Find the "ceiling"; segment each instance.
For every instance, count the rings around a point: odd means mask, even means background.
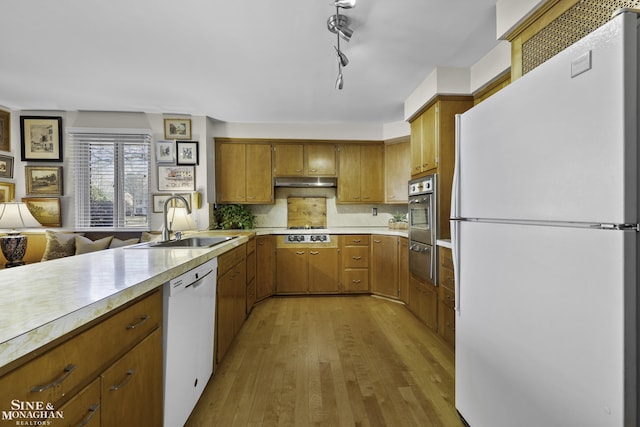
[[[369,123],[389,123],[403,120],[403,102],[435,67],[470,67],[495,46],[495,0],[358,0],[355,8],[339,10],[351,18],[354,34],[349,43],[341,41],[341,48],[351,61],[344,69],[344,90],[334,89],[337,73],[336,36],[327,30],[326,20],[335,10],[332,0],[271,1],[267,0],[183,0],[179,1],[157,0],[1,0],[0,12],[0,104],[13,110],[52,110],[139,111],[154,113],[203,115],[226,122],[277,123],[348,122]]]

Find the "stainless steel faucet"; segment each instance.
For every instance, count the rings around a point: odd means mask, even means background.
[[[175,199],[181,200],[187,210],[187,214],[191,214],[191,210],[188,203],[184,197],[179,195],[172,195],[164,201],[163,210],[163,216],[164,226],[162,232],[162,241],[166,241],[170,239],[171,230],[169,229],[168,220],[168,206],[170,202]]]

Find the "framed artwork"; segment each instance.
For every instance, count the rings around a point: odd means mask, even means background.
[[[0,203],[14,201],[15,197],[15,184],[6,182],[0,182]]]
[[[158,191],[195,191],[195,166],[158,166]]]
[[[46,167],[48,166],[25,166],[26,192],[29,195],[55,195],[59,196],[63,195],[63,183],[62,166]]]
[[[61,220],[60,198],[22,198],[22,200],[27,206],[30,211],[35,218],[42,226],[49,227],[62,227]]]
[[[178,119],[164,119],[164,131],[165,139],[183,140],[187,140],[191,139],[191,119],[184,119],[180,118]]]
[[[163,211],[164,204],[168,198],[174,194],[152,194],[153,212],[156,213],[162,213]],[[191,206],[191,195],[188,193],[184,194],[176,194],[184,197],[187,201],[190,208]],[[177,200],[172,200],[169,206],[175,206],[179,203],[181,207],[183,205]]]
[[[0,110],[0,150],[9,152],[11,150],[10,139],[10,113],[6,111]]]
[[[156,142],[156,163],[175,163],[175,142],[173,141],[161,140]]]
[[[14,158],[11,156],[0,155],[0,178],[13,178],[13,170]]]
[[[21,136],[21,161],[62,161],[62,117],[20,116]]]
[[[198,145],[198,141],[176,141],[177,160],[176,165],[197,165],[199,162]]]

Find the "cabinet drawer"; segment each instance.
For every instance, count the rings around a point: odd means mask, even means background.
[[[440,287],[440,291],[441,297],[441,301],[444,306],[449,308],[451,309],[455,309],[455,293],[452,291],[448,289]]]
[[[368,246],[370,242],[370,236],[368,235],[345,235],[343,238],[343,245],[347,246],[352,246],[356,245],[358,246],[362,245],[364,246]]]
[[[343,268],[368,268],[369,264],[369,250],[368,246],[351,246],[349,247],[344,247],[342,252],[342,256]]]
[[[47,425],[55,427],[78,426],[95,427],[100,426],[101,388],[100,378],[96,379],[75,396],[68,403],[55,410],[63,412],[64,418],[51,418],[43,425]]]
[[[218,275],[219,277],[225,273],[229,270],[234,266],[246,258],[246,245],[242,245],[231,250],[223,254],[218,257]]]
[[[159,290],[149,296],[101,322],[95,326],[73,337],[9,373],[0,379],[0,402],[8,402],[14,399],[26,401],[41,401],[53,403],[72,392],[98,374],[110,362],[125,352],[146,335],[162,323],[162,295]]]
[[[343,292],[369,292],[369,273],[368,269],[347,269],[343,271],[342,280]]]

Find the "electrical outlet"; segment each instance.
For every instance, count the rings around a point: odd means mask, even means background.
[[[378,212],[377,207],[373,207],[372,210],[372,216],[377,216]]]

